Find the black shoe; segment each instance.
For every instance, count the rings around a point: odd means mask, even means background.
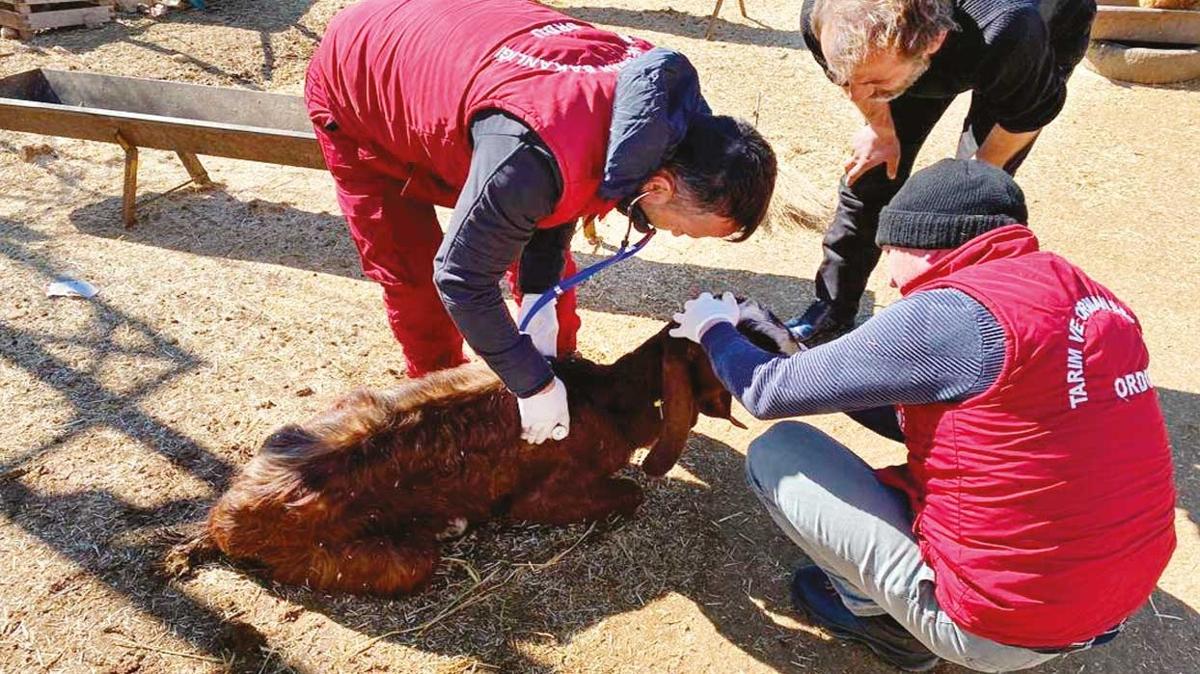
[[[854,314],[837,308],[832,303],[825,300],[816,300],[799,316],[788,321],[785,325],[791,330],[798,340],[806,346],[811,347],[831,341],[854,329]]]
[[[920,672],[932,669],[940,663],[940,658],[930,651],[890,616],[857,617],[848,610],[826,575],[819,567],[811,565],[799,567],[792,577],[791,598],[796,610],[807,615],[812,622],[838,638],[860,642],[869,647],[877,656],[903,671]]]

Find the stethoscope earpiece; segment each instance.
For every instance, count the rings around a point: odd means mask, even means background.
[[[631,228],[642,234],[648,234],[655,230],[643,210],[636,203],[651,193],[648,191],[640,194],[631,200],[626,210],[627,215]],[[628,241],[628,233],[625,240]]]

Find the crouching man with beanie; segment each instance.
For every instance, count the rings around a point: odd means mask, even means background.
[[[1023,193],[1007,173],[975,160],[945,160],[914,175],[882,212],[877,235],[893,283],[904,296],[852,333],[787,358],[761,351],[736,332],[737,306],[706,295],[687,303],[675,333],[703,344],[724,384],[757,418],[768,419],[841,411],[908,448],[907,465],[874,471],[852,451],[808,424],[781,421],[749,445],[747,479],[776,523],[813,562],[793,575],[791,593],[795,607],[836,636],[863,642],[887,661],[911,672],[932,668],[942,658],[979,671],[1009,671],[1035,666],[1056,656],[1107,642],[1149,597],[1175,546],[1171,452],[1157,395],[1147,375],[1148,355],[1138,318],[1127,305],[1062,257],[1041,250],[1029,227]]]

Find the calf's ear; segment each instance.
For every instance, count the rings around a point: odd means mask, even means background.
[[[642,464],[643,472],[656,477],[664,475],[675,465],[684,450],[690,431],[697,419],[698,413],[686,340],[668,337],[664,343],[662,367],[662,391],[661,410],[663,422],[659,437]]]

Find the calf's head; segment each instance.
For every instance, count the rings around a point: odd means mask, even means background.
[[[736,426],[746,428],[732,416],[732,398],[712,369],[711,363],[703,348],[689,340],[669,337],[670,325],[655,337],[662,340],[662,394],[661,403],[662,425],[659,436],[641,465],[645,473],[652,476],[662,476],[678,461],[686,445],[687,439],[700,414],[728,420]],[[740,300],[739,305],[741,316],[737,329],[758,347],[775,354],[790,355],[801,349],[794,336],[773,313],[752,300]]]

